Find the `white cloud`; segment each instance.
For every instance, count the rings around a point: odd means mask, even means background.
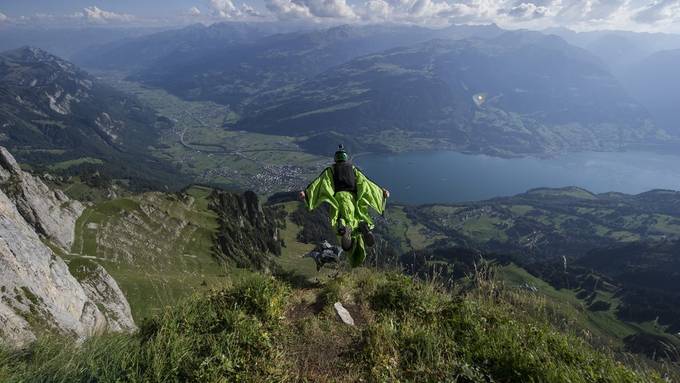
[[[662,0],[658,1],[655,1],[644,7],[634,14],[633,19],[638,22],[651,24],[662,23],[671,23],[680,19],[680,1],[676,0]]]
[[[387,1],[383,0],[367,0],[364,7],[363,18],[370,20],[384,20],[388,18],[391,12],[391,6]]]
[[[265,0],[265,4],[267,9],[280,19],[308,19],[312,20],[329,19],[339,19],[350,20],[358,18],[355,11],[345,0]]]
[[[86,21],[90,23],[98,24],[111,23],[121,23],[130,22],[135,20],[135,16],[128,14],[121,14],[113,12],[107,11],[101,9],[96,6],[91,6],[83,9],[82,12],[78,12],[72,16],[77,18],[81,18]]]
[[[506,0],[474,0],[463,2],[458,2],[443,0],[367,0],[357,11],[363,20],[372,21],[379,20],[391,22],[401,22],[431,25],[439,25],[452,23],[475,22],[492,22],[493,16],[501,11]],[[492,10],[494,1],[497,7]]]
[[[511,8],[507,12],[508,15],[521,19],[531,19],[543,17],[548,13],[548,8],[544,6],[538,6],[533,3],[524,3],[524,2]]]
[[[7,22],[22,24],[33,23],[51,25],[71,24],[75,22],[86,24],[132,24],[147,25],[155,23],[190,22],[202,21],[208,23],[217,20],[252,20],[265,18],[283,20],[304,20],[319,23],[326,22],[330,24],[351,22],[368,23],[391,22],[435,26],[444,26],[452,24],[483,24],[494,23],[506,28],[521,28],[540,29],[548,27],[564,26],[577,30],[614,29],[649,31],[680,32],[680,0],[263,0],[264,9],[256,7],[255,0],[202,0],[199,4],[177,14],[177,19],[173,20],[150,17],[141,17],[109,11],[92,6],[70,15],[37,14],[12,18],[0,13],[0,23]]]
[[[210,4],[215,13],[219,16],[224,18],[228,18],[232,17],[237,16],[238,11],[231,0],[210,0]]]
[[[680,0],[654,0],[650,5],[649,0],[359,0],[351,5],[345,0],[264,0],[270,15],[282,20],[299,19],[316,21],[333,20],[344,22],[383,22],[406,23],[434,26],[443,26],[453,24],[483,24],[494,23],[506,28],[524,28],[539,29],[562,26],[580,30],[607,29],[617,29],[676,32],[680,31]]]
[[[254,8],[249,5],[244,3],[241,7],[241,13],[246,16],[255,17],[262,17],[263,15]]]
[[[263,16],[258,11],[251,6],[245,3],[238,7],[230,0],[210,0],[210,6],[213,12],[213,15],[221,18],[234,19],[238,18],[259,17]]]

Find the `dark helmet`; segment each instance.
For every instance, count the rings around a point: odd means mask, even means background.
[[[335,153],[334,158],[335,162],[342,162],[346,161],[350,158],[349,157],[342,144],[340,144],[338,149]]]

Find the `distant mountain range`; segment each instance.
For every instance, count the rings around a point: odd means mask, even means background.
[[[242,104],[255,95],[302,81],[331,68],[363,55],[405,45],[426,41],[434,37],[461,38],[476,34],[491,35],[501,33],[500,29],[494,26],[455,28],[437,31],[419,27],[385,26],[369,26],[363,27],[342,26],[329,29],[271,35],[257,39],[259,33],[230,33],[228,39],[219,36],[201,39],[198,44],[188,44],[193,39],[174,39],[172,44],[159,43],[145,44],[138,38],[134,43],[121,46],[121,57],[134,57],[135,44],[140,43],[144,46],[153,46],[159,49],[182,43],[190,47],[175,50],[155,59],[131,74],[130,79],[151,85],[161,87],[187,99],[208,100],[235,106]],[[106,59],[108,69],[113,64]],[[91,62],[83,61],[86,66]],[[185,36],[189,30],[183,30]],[[204,34],[210,30],[201,30]],[[152,57],[146,53],[143,57]]]
[[[92,47],[104,45],[125,39],[131,39],[160,32],[167,28],[149,27],[137,27],[119,28],[100,25],[88,27],[81,26],[65,27],[52,27],[25,25],[12,25],[5,23],[0,25],[0,52],[7,50],[17,49],[24,46],[29,46],[39,48],[66,59],[70,59],[76,53]]]
[[[411,130],[421,135],[445,138],[463,149],[516,153],[537,153],[571,149],[614,149],[629,143],[654,140],[665,134],[654,127],[646,110],[628,95],[598,59],[584,50],[571,46],[558,37],[528,32],[508,32],[491,39],[435,40],[365,56],[335,67],[301,83],[257,96],[243,108],[242,119],[233,124],[239,129],[296,135],[304,135],[332,130],[352,134],[362,134],[389,129]]]
[[[664,141],[669,136],[653,124],[653,116],[612,74],[602,58],[569,44],[558,36],[526,31],[507,32],[495,26],[457,26],[436,30],[412,26],[342,26],[329,29],[267,35],[266,29],[254,30],[239,24],[222,24],[212,27],[193,27],[151,35],[81,52],[77,61],[97,69],[127,71],[131,80],[167,90],[185,99],[214,101],[229,106],[238,116],[226,122],[227,127],[267,133],[304,136],[322,134],[325,138],[314,142],[336,141],[338,136],[363,135],[396,129],[421,137],[448,142],[448,146],[457,149],[506,155],[533,153],[545,154],[565,150],[613,150],[634,143]],[[582,36],[561,31],[563,35],[586,46],[594,46],[608,36]],[[372,150],[381,145],[369,139]]]
[[[678,100],[680,100],[680,60],[680,49],[661,51],[653,54],[627,70],[624,76],[625,85],[631,93],[635,94],[637,98],[653,116],[658,126],[673,132],[680,132],[680,108],[678,108]]]
[[[263,37],[276,33],[280,28],[273,24],[267,23],[216,23],[209,26],[201,24],[196,24],[180,29],[174,29],[146,35],[121,39],[104,44],[88,47],[73,54],[73,61],[84,67],[97,69],[134,71],[166,64],[170,64],[168,60],[181,62],[188,57],[202,56],[206,50],[225,50],[232,46],[255,41]]]
[[[169,170],[166,166],[145,155],[148,145],[154,142],[163,123],[152,110],[143,105],[133,97],[115,90],[68,62],[39,49],[31,48],[21,48],[0,54],[0,143],[15,152],[20,161],[40,166],[50,166],[69,161],[76,163],[103,163],[120,176],[152,180],[162,178]],[[143,168],[127,168],[132,164],[140,161],[149,167],[149,174],[142,175]]]

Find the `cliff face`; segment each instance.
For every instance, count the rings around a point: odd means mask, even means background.
[[[79,271],[80,278],[74,277],[66,263],[42,242],[39,234],[51,239],[64,248],[68,248],[73,240],[73,229],[77,218],[84,208],[79,202],[69,200],[62,192],[52,192],[42,181],[20,170],[13,158],[5,149],[0,147],[0,340],[12,345],[21,346],[35,339],[36,334],[42,331],[55,331],[71,334],[80,338],[105,330],[129,331],[135,328],[128,303],[116,283],[101,266],[94,264],[88,265],[88,269]]]
[[[273,266],[272,255],[281,255],[281,243],[278,237],[278,232],[283,220],[282,212],[272,207],[263,207],[259,202],[257,195],[253,191],[248,191],[241,195],[223,191],[214,191],[211,197],[210,208],[218,214],[219,227],[214,243],[215,250],[219,258],[235,262],[236,266],[246,268],[253,268],[261,270],[268,270]]]
[[[0,188],[14,204],[21,215],[38,233],[47,237],[63,248],[68,250],[72,244],[74,234],[75,222],[84,209],[83,205],[77,201],[71,200],[60,191],[53,191],[38,178],[34,177],[27,173],[22,171],[12,155],[4,148],[0,146]]]

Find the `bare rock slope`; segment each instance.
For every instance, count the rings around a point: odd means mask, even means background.
[[[53,191],[38,178],[22,171],[12,155],[4,148],[0,146],[0,187],[14,204],[23,218],[40,234],[47,237],[64,249],[69,249],[73,242],[75,222],[84,209],[83,205],[77,201],[68,199],[60,190]]]
[[[67,249],[72,244],[74,223],[84,208],[80,203],[68,199],[63,193],[50,190],[41,180],[21,171],[13,157],[4,148],[0,147],[0,341],[16,346],[21,346],[35,339],[36,335],[42,331],[54,331],[73,335],[80,338],[102,331],[132,331],[135,327],[128,303],[117,284],[102,267],[91,262],[81,262],[72,266],[73,274],[65,262],[43,243],[40,235]]]

